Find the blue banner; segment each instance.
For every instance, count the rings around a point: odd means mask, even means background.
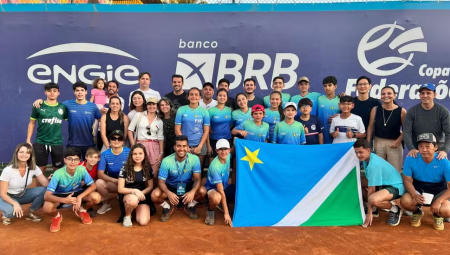
[[[355,85],[357,77],[364,75],[371,77],[373,86],[371,96],[379,98],[381,87],[389,85],[398,90],[398,103],[407,109],[419,102],[417,89],[420,83],[430,82],[437,85],[437,101],[450,107],[448,80],[450,65],[446,57],[450,55],[450,31],[444,28],[449,24],[450,4],[393,4],[365,4],[367,11],[362,4],[304,5],[236,5],[231,6],[217,5],[191,5],[184,11],[181,7],[122,7],[122,12],[115,6],[96,5],[94,13],[91,5],[71,6],[23,6],[3,5],[4,12],[0,15],[0,73],[0,115],[2,119],[0,130],[4,135],[0,148],[0,161],[9,161],[14,148],[20,142],[25,142],[32,101],[44,97],[43,84],[53,80],[61,86],[60,101],[74,98],[70,85],[79,79],[89,84],[97,76],[120,81],[120,95],[128,101],[129,92],[138,88],[137,76],[139,72],[147,71],[152,74],[151,87],[163,95],[171,91],[171,74],[178,73],[185,77],[184,90],[211,80],[215,85],[219,79],[225,77],[231,81],[231,96],[241,91],[243,80],[251,76],[257,80],[257,96],[270,94],[272,78],[280,74],[286,81],[285,91],[293,95],[298,94],[297,79],[302,76],[308,76],[311,82],[311,91],[323,92],[322,79],[329,74],[338,78],[338,93],[343,92],[355,96]]]

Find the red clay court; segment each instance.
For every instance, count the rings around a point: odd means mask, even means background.
[[[403,217],[399,227],[390,227],[385,223],[388,217],[388,212],[380,212],[380,218],[375,219],[374,225],[366,229],[360,226],[344,227],[274,227],[252,228],[230,228],[223,223],[223,214],[216,209],[216,226],[208,226],[204,224],[206,206],[197,209],[200,216],[199,220],[190,220],[184,211],[175,210],[169,222],[163,223],[159,221],[161,211],[160,207],[148,226],[142,227],[133,222],[133,228],[126,228],[116,222],[120,212],[116,200],[112,210],[103,215],[96,215],[91,225],[83,225],[70,209],[62,209],[63,219],[60,233],[49,233],[50,217],[43,214],[42,209],[37,213],[44,218],[42,222],[35,223],[15,218],[10,226],[0,226],[0,255],[17,254],[206,254],[426,254],[450,254],[450,224],[445,223],[445,231],[433,230],[431,213],[426,209],[421,228],[414,228],[409,225],[410,217]]]

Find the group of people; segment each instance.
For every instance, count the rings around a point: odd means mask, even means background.
[[[62,218],[60,208],[71,207],[84,224],[90,224],[95,214],[104,214],[112,209],[111,200],[119,196],[121,215],[119,221],[126,227],[132,227],[132,212],[135,211],[136,223],[146,226],[156,211],[155,204],[162,207],[161,221],[168,221],[175,207],[183,208],[190,219],[197,219],[196,205],[205,200],[207,205],[205,224],[214,225],[216,207],[223,211],[225,223],[232,225],[229,204],[235,197],[234,150],[234,138],[281,144],[310,145],[353,142],[356,154],[362,163],[361,186],[367,207],[366,227],[378,213],[377,208],[390,210],[389,225],[398,225],[401,209],[392,201],[402,196],[401,206],[412,213],[412,225],[417,227],[423,214],[419,205],[425,205],[428,194],[435,195],[430,205],[435,216],[435,229],[443,229],[443,218],[450,218],[449,192],[446,183],[450,181],[450,165],[446,157],[450,147],[450,121],[448,109],[434,102],[436,94],[434,84],[423,84],[419,90],[421,102],[407,111],[395,103],[396,91],[391,87],[383,87],[380,100],[369,97],[371,79],[362,75],[357,81],[358,96],[336,95],[337,80],[333,75],[323,79],[324,94],[310,91],[310,80],[302,76],[298,81],[299,94],[292,97],[284,91],[284,77],[274,77],[271,94],[261,99],[255,95],[256,81],[250,77],[244,81],[243,91],[234,98],[228,96],[230,82],[226,78],[219,80],[217,87],[207,81],[201,89],[194,87],[187,91],[183,90],[184,77],[176,74],[172,76],[173,91],[161,98],[160,93],[150,88],[151,76],[146,72],[139,74],[139,89],[130,93],[128,115],[123,112],[125,101],[118,93],[120,84],[115,80],[107,81],[100,78],[94,81],[90,102],[86,98],[89,89],[83,81],[73,84],[75,99],[58,103],[59,85],[50,82],[44,86],[46,100],[39,99],[34,102],[29,122],[26,142],[17,146],[11,164],[4,169],[0,178],[0,208],[3,224],[8,225],[14,217],[24,217],[35,222],[42,219],[34,213],[42,206],[45,213],[52,216],[50,231],[55,232],[60,230]],[[62,124],[67,119],[69,137],[67,147],[63,149]],[[50,156],[55,173],[48,178],[43,177]],[[33,176],[37,176],[38,188],[28,188]],[[403,166],[403,143],[410,151]],[[24,214],[21,205],[31,203],[30,209]],[[37,121],[38,126],[35,142],[31,142]],[[96,211],[91,208],[97,204],[102,204]],[[209,163],[208,172],[202,169]]]

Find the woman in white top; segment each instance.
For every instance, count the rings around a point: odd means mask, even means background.
[[[150,97],[146,99],[147,110],[141,113],[136,115],[131,122],[128,128],[128,133],[131,146],[135,145],[135,142],[143,144],[146,149],[151,165],[155,182],[158,175],[159,165],[163,159],[164,149],[163,121],[158,116],[156,112],[158,99],[155,97]]]
[[[146,102],[144,94],[140,91],[134,91],[131,96],[131,101],[129,106],[130,110],[129,114],[128,112],[128,116],[130,123],[133,119],[135,115],[136,116],[138,112],[143,112],[145,109]]]
[[[20,218],[24,216],[28,220],[35,222],[41,221],[41,218],[33,214],[44,204],[44,196],[48,185],[48,181],[43,175],[41,170],[36,166],[34,154],[32,147],[27,143],[21,143],[16,148],[11,162],[2,172],[0,179],[0,209],[3,213],[2,222],[5,226],[11,224],[11,218],[15,217]],[[33,176],[37,176],[37,179],[42,186],[33,188],[25,188],[32,183]],[[25,215],[21,205],[31,203],[31,206]]]

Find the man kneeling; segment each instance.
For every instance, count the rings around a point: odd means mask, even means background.
[[[205,221],[206,225],[214,225],[214,209],[220,204],[224,213],[224,219],[226,224],[232,226],[232,223],[228,208],[227,202],[235,198],[235,185],[228,185],[230,169],[230,160],[231,156],[230,151],[230,143],[225,139],[219,139],[216,144],[216,151],[218,155],[211,163],[208,170],[207,179],[205,186],[206,187],[209,204]]]
[[[174,147],[175,153],[163,159],[160,168],[158,178],[158,187],[153,191],[151,196],[152,200],[155,204],[159,204],[164,208],[161,217],[161,221],[164,222],[168,221],[175,207],[180,203],[184,204],[184,211],[188,214],[190,219],[198,219],[198,214],[196,213],[195,206],[199,200],[203,199],[206,194],[206,189],[202,186],[200,186],[201,180],[201,167],[199,157],[191,153],[187,153],[189,149],[188,140],[187,136],[177,136]],[[170,204],[165,201],[168,197]]]
[[[353,146],[358,159],[363,162],[366,176],[368,180],[368,211],[363,226],[366,227],[372,224],[373,217],[372,212],[372,206],[383,209],[389,209],[389,217],[387,224],[392,226],[396,226],[400,223],[401,212],[400,207],[389,201],[399,198],[404,193],[405,189],[403,185],[402,178],[396,169],[386,161],[377,155],[371,152],[370,145],[368,141],[364,139],[358,139]],[[380,189],[377,191],[377,186]]]
[[[80,150],[72,147],[67,149],[64,153],[64,158],[65,166],[54,173],[48,186],[44,197],[45,201],[43,208],[45,212],[53,217],[50,228],[50,232],[59,232],[62,219],[62,215],[57,210],[61,208],[72,207],[74,212],[81,220],[83,224],[91,224],[92,220],[86,210],[101,201],[101,196],[96,191],[96,186],[93,180],[85,168],[79,165],[81,154]],[[89,187],[84,190],[82,187],[82,182]],[[84,206],[82,206],[82,202],[84,202]]]
[[[403,196],[401,200],[402,207],[413,212],[410,226],[417,227],[421,226],[421,220],[424,215],[420,205],[431,206],[430,210],[433,212],[434,220],[433,226],[437,230],[444,230],[443,218],[450,218],[450,190],[447,185],[450,185],[450,161],[445,158],[438,160],[436,151],[438,150],[436,139],[432,133],[425,133],[419,135],[417,139],[419,153],[416,158],[409,156],[405,159],[403,170],[403,179],[405,187],[407,191]]]

